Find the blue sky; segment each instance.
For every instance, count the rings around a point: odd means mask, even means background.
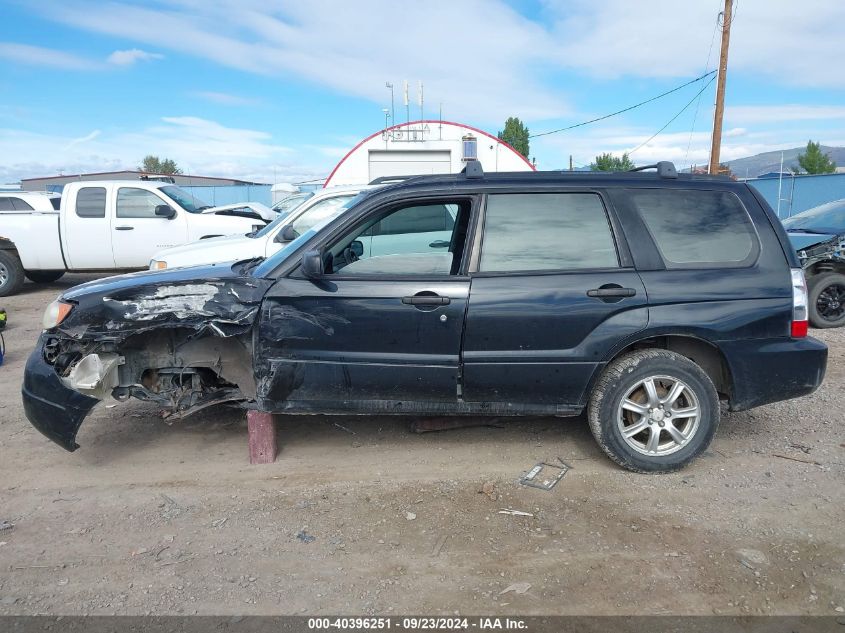
[[[425,82],[425,116],[436,119],[441,103],[445,119],[467,123],[495,133],[509,115],[521,117],[533,133],[559,128],[631,105],[667,90],[717,67],[719,40],[714,28],[722,0],[606,0],[599,2],[576,0],[430,0],[423,2],[384,0],[151,0],[142,3],[77,0],[26,2],[0,2],[0,182],[23,177],[136,167],[146,153],[172,157],[189,173],[234,176],[264,181],[297,181],[323,177],[350,147],[385,124],[382,109],[391,101],[385,80],[396,85],[398,123],[405,120],[400,88],[404,79],[411,81],[412,118],[418,118],[416,84]],[[828,145],[845,145],[845,65],[841,64],[845,3],[834,0],[741,0],[733,24],[722,159],[802,145],[810,138]],[[531,154],[541,169],[566,167],[571,153],[579,166],[605,150],[618,153],[637,147],[675,116],[704,84],[698,83],[630,113],[568,132],[532,139]],[[707,161],[715,83],[660,135],[631,156],[640,164],[668,158],[680,166]]]

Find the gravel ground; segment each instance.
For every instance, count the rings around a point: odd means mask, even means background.
[[[78,452],[68,454],[35,431],[24,418],[19,393],[24,363],[38,335],[42,311],[60,290],[92,277],[71,274],[51,285],[26,285],[23,294],[0,301],[9,313],[6,362],[0,369],[0,614],[659,614],[730,614],[837,615],[845,611],[845,429],[845,330],[811,332],[831,347],[826,383],[814,396],[725,416],[710,450],[683,472],[661,476],[634,475],[617,468],[597,449],[584,420],[522,419],[426,435],[408,433],[408,419],[291,417],[279,422],[280,455],[273,465],[249,466],[244,414],[227,408],[210,409],[169,427],[146,403],[101,404],[80,429]],[[535,463],[560,458],[573,467],[551,493],[522,487],[516,480]],[[499,514],[501,508],[519,509],[534,516]]]

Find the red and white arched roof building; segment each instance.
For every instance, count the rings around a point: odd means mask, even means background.
[[[528,171],[536,169],[529,161],[512,147],[491,134],[471,126],[453,122],[436,120],[420,120],[395,125],[377,132],[364,139],[345,155],[335,167],[325,182],[325,186],[366,184],[379,177],[453,173],[460,173],[468,160],[479,160],[485,172],[506,171]]]

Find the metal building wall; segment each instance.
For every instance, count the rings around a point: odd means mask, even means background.
[[[845,199],[845,174],[828,174],[826,175],[807,175],[785,178],[781,181],[780,206],[779,217],[786,218],[811,208],[834,200]],[[779,178],[747,180],[748,184],[754,186],[766,199],[774,210],[778,211],[778,198]]]
[[[259,202],[268,206],[272,205],[271,185],[240,185],[218,186],[190,186],[180,185],[181,188],[189,192],[196,197],[213,206],[232,204],[240,202]]]

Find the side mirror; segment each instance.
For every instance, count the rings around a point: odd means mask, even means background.
[[[301,268],[305,277],[309,279],[318,279],[322,277],[324,273],[322,253],[318,250],[309,250],[304,253],[301,260]]]
[[[278,243],[283,243],[290,242],[294,240],[299,237],[299,233],[295,230],[291,224],[288,224],[281,229],[275,236],[274,241]]]
[[[349,247],[354,255],[359,258],[363,256],[364,250],[363,242],[359,240],[355,240],[351,242]]]
[[[176,211],[168,205],[164,204],[155,207],[155,215],[158,217],[163,217],[171,221],[176,215]]]

